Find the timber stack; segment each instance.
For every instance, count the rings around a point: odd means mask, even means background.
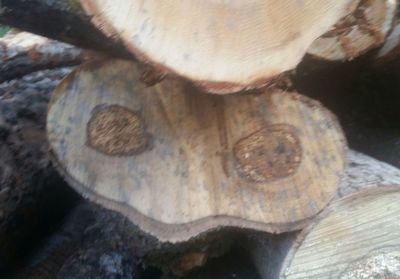
[[[328,63],[342,63],[376,51],[371,57],[393,56],[399,31],[395,27],[397,2],[393,0],[318,0],[296,1],[286,0],[220,1],[90,0],[48,2],[36,0],[35,13],[52,10],[52,15],[62,15],[60,21],[71,23],[68,31],[33,23],[28,14],[16,25],[11,15],[22,14],[23,1],[1,1],[0,6],[0,21],[67,42],[105,52],[110,57],[90,55],[56,87],[49,104],[47,118],[47,134],[53,164],[70,186],[87,199],[126,218],[135,228],[130,233],[140,232],[152,243],[143,255],[147,264],[160,267],[181,277],[194,268],[204,265],[208,258],[223,255],[237,239],[251,257],[262,278],[400,278],[400,204],[400,170],[350,149],[336,116],[321,103],[299,93],[290,83],[290,77],[305,56]],[[81,36],[89,30],[91,36]],[[57,268],[66,270],[62,263]]]

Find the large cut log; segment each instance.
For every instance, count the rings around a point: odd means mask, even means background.
[[[123,41],[130,51],[143,61],[152,64],[158,71],[174,73],[194,81],[210,92],[227,93],[264,85],[280,74],[296,67],[313,41],[324,33],[341,18],[353,11],[358,1],[348,0],[337,1],[333,0],[320,1],[316,0],[299,1],[285,0],[260,0],[248,2],[226,1],[219,2],[207,1],[170,1],[163,3],[154,0],[145,2],[134,0],[80,0],[82,6],[89,15],[93,17],[93,22],[109,37],[118,38]]]
[[[86,64],[65,79],[55,92],[49,110],[47,126],[49,140],[55,156],[55,163],[73,187],[86,197],[108,208],[121,212],[142,229],[163,241],[178,242],[187,240],[204,232],[226,226],[257,229],[272,232],[282,232],[301,228],[335,196],[345,164],[345,140],[334,116],[319,103],[294,93],[260,91],[226,96],[203,94],[194,87],[180,80],[167,79],[152,87],[147,87],[139,82],[140,74],[133,63],[115,60]]]
[[[320,59],[331,61],[342,61],[351,60],[365,53],[370,50],[383,44],[387,35],[391,29],[395,15],[397,2],[396,0],[361,0],[356,10],[351,14],[342,19],[327,33],[313,42],[307,53]]]
[[[45,69],[50,69],[77,65],[82,63],[91,56],[89,52],[80,49],[70,45],[39,36],[26,32],[17,32],[13,31],[4,37],[0,39],[0,82],[19,78],[33,72]]]
[[[400,205],[399,201],[400,195],[399,186],[392,189],[369,191],[361,192],[334,203],[317,219],[313,225],[305,230],[297,239],[301,244],[289,252],[290,256],[284,261],[282,277],[290,279],[299,278],[316,278],[320,279],[329,278],[352,279],[375,278],[400,278]]]
[[[4,24],[47,37],[89,49],[100,50],[121,57],[132,57],[125,49],[122,44],[105,36],[93,26],[90,21],[90,17],[86,16],[77,0],[31,0],[27,1],[23,0],[2,0],[0,3],[0,24]]]
[[[348,165],[337,196],[335,200],[328,209],[317,217],[316,221],[302,232],[287,233],[280,235],[261,234],[250,237],[244,242],[252,257],[262,277],[266,279],[291,278],[398,278],[396,277],[350,277],[352,268],[358,268],[362,262],[358,260],[364,258],[364,263],[379,259],[387,259],[389,269],[396,267],[399,275],[399,260],[390,262],[393,254],[398,256],[399,240],[399,210],[400,170],[392,166],[356,152],[350,151],[348,155]],[[397,246],[397,250],[386,252],[386,247]],[[371,257],[364,257],[369,253]],[[369,269],[363,269],[367,273]]]

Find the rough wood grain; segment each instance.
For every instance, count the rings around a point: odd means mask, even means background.
[[[332,204],[341,199],[365,191],[375,191],[379,197],[381,191],[392,191],[384,189],[392,189],[395,185],[399,185],[396,189],[400,190],[400,170],[390,165],[354,151],[348,152],[348,163],[346,169],[346,174],[343,178],[337,196]],[[282,275],[285,269],[290,267],[290,260],[296,253],[298,246],[302,246],[303,236],[300,232],[295,232],[278,235],[274,235],[262,233],[249,235],[244,243],[244,247],[249,251],[258,270],[263,279],[270,279],[287,278]],[[320,247],[325,243],[321,242],[314,247],[315,257],[321,256]],[[316,273],[321,265],[317,263],[313,263]],[[305,278],[314,278],[310,275],[305,275]],[[326,242],[329,236],[325,235]],[[319,275],[315,278],[324,278]],[[344,256],[344,261],[349,261]],[[349,244],[349,247],[353,248],[355,247]],[[329,277],[330,278],[339,278],[334,276]],[[349,236],[353,233],[348,231]],[[364,233],[368,233],[368,228]],[[284,261],[286,263],[283,268]]]
[[[52,40],[26,32],[16,32],[14,31],[0,39],[0,82],[3,82],[7,80],[16,79],[33,72],[40,70],[77,65],[82,63],[91,56],[89,52],[82,50],[71,45]]]
[[[320,59],[331,61],[340,61],[351,60],[384,43],[387,34],[391,30],[396,11],[397,0],[362,0],[356,10],[351,14],[345,17],[338,23],[327,33],[313,42],[307,53]]]
[[[316,102],[294,93],[258,91],[253,93],[218,96],[201,93],[195,88],[179,80],[168,79],[152,87],[147,87],[139,82],[139,72],[134,64],[122,61],[109,61],[86,65],[74,72],[56,90],[49,110],[47,126],[49,140],[54,152],[56,164],[75,188],[85,196],[109,208],[122,212],[145,231],[156,236],[163,241],[177,242],[186,240],[203,232],[222,226],[244,227],[273,232],[279,232],[297,229],[323,208],[335,194],[345,165],[345,141],[334,116]]]
[[[369,278],[399,278],[400,274],[400,205],[399,201],[400,195],[399,186],[392,188],[367,190],[347,197],[332,204],[316,221],[314,225],[306,229],[297,239],[301,244],[292,250],[283,265],[281,278],[316,278],[320,279],[329,278],[352,278],[356,279]]]
[[[183,1],[176,0],[167,2],[127,0],[80,0],[82,6],[90,16],[93,16],[93,21],[107,36],[120,38],[137,57],[146,62],[154,64],[159,71],[172,72],[194,81],[210,92],[219,93],[228,93],[241,90],[245,88],[261,86],[283,72],[295,68],[312,42],[324,33],[341,18],[352,11],[358,1],[348,0],[337,1],[331,0],[320,1],[316,0],[296,1],[286,0],[276,1],[272,0],[240,1]]]

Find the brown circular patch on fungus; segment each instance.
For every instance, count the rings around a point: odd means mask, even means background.
[[[263,182],[286,177],[295,173],[301,161],[302,150],[300,141],[293,131],[293,128],[287,125],[272,125],[267,128],[259,130],[244,138],[239,140],[235,145],[233,150],[237,165],[237,169],[242,177],[255,182]]]
[[[146,147],[148,142],[145,130],[144,122],[138,114],[127,108],[118,105],[104,106],[100,105],[93,110],[92,116],[87,126],[87,142],[90,147],[104,154],[112,156],[126,156],[136,154],[142,152]]]

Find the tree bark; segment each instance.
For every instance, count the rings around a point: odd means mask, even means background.
[[[61,279],[74,278],[78,279],[91,278],[113,278],[117,277],[122,278],[137,279],[142,278],[141,273],[141,261],[139,257],[141,251],[133,251],[128,248],[133,245],[130,243],[123,243],[126,239],[123,235],[124,231],[122,226],[114,226],[122,222],[121,218],[112,221],[112,225],[105,223],[112,217],[117,217],[108,212],[102,211],[92,204],[84,201],[71,211],[61,228],[45,241],[43,245],[36,252],[23,270],[14,277],[24,279],[51,279],[56,278]],[[106,229],[101,227],[106,225]]]
[[[304,236],[313,232],[311,224],[304,232],[297,232],[278,235],[272,235],[261,233],[252,235],[244,242],[244,247],[248,249],[263,279],[293,278],[284,274],[291,269],[290,262],[294,256],[304,240]],[[343,198],[362,192],[375,191],[376,197],[381,193],[379,189],[383,192],[395,185],[397,190],[400,190],[400,170],[392,166],[351,150],[348,154],[348,164],[346,169],[346,173],[343,179],[337,196],[331,204],[334,206],[336,202]],[[316,244],[314,255],[320,255],[319,248]],[[312,265],[318,271],[320,267],[318,264],[306,263]],[[313,278],[311,273],[303,275],[307,278]],[[363,248],[366,249],[370,243],[363,243]],[[317,217],[317,221],[323,219],[323,217]],[[351,228],[347,234],[352,235]],[[365,234],[370,233],[367,227]],[[357,222],[362,223],[361,219]],[[314,278],[323,278],[318,276]],[[323,245],[322,241],[319,245]],[[344,258],[344,261],[349,260]]]
[[[45,123],[48,101],[53,89],[58,83],[71,69],[64,68],[48,71],[34,72],[19,79],[6,82],[0,84],[0,223],[0,274],[7,279],[7,273],[20,266],[23,261],[42,239],[44,235],[51,233],[54,227],[61,223],[63,218],[80,197],[74,193],[51,166],[48,155],[48,145],[46,141]]]
[[[20,0],[2,0],[0,3],[0,24],[7,25],[47,37],[64,42],[86,48],[103,51],[119,57],[131,57],[122,44],[104,35],[96,28],[92,25],[90,17],[86,16],[82,10],[78,1],[74,0],[53,0],[49,1],[45,0],[32,0],[28,1]]]
[[[118,275],[122,278],[146,278],[142,274],[146,266],[156,267],[166,275],[182,276],[196,268],[203,266],[209,259],[220,256],[228,251],[228,250],[238,234],[232,230],[220,231],[212,235],[195,239],[185,243],[176,244],[162,243],[139,230],[121,214],[105,209],[87,201],[83,201],[71,212],[64,222],[62,227],[50,237],[44,241],[42,246],[33,255],[24,269],[18,273],[17,278],[31,279],[52,278],[64,279],[71,278],[82,279],[90,277],[101,278],[113,278]]]
[[[81,64],[95,54],[70,45],[25,32],[18,32],[12,31],[7,35],[0,39],[0,83],[9,80],[18,78],[36,71],[71,66]]]

